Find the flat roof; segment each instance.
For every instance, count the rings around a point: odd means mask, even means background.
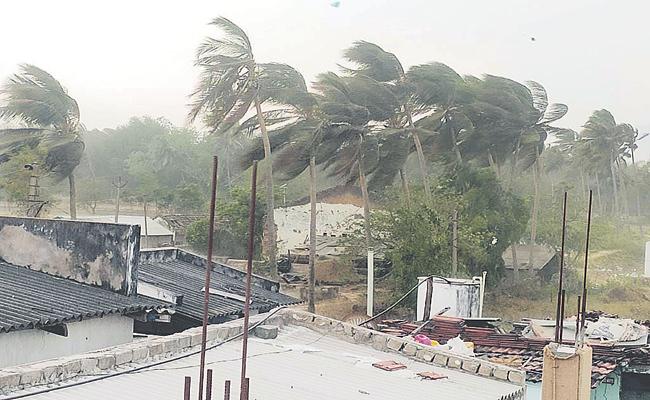
[[[491,379],[411,359],[396,353],[388,353],[363,344],[355,344],[324,333],[320,333],[303,326],[285,325],[279,331],[278,338],[265,340],[253,337],[249,340],[248,374],[250,378],[250,398],[269,400],[304,399],[342,400],[361,399],[367,400],[424,399],[501,399],[516,393],[521,394],[522,387],[513,383]],[[37,400],[90,400],[112,398],[175,400],[183,398],[184,376],[192,376],[192,399],[197,395],[199,355],[192,356],[149,368],[40,394],[29,395],[29,390],[16,393]],[[213,398],[221,398],[225,379],[232,380],[231,400],[239,398],[239,378],[242,341],[236,339],[206,352],[206,368],[213,368]],[[406,369],[390,372],[373,367],[374,362],[392,360],[407,365]],[[441,380],[422,380],[416,373],[433,370],[449,377]],[[69,385],[75,381],[64,381],[62,385]],[[31,390],[43,390],[42,386]]]

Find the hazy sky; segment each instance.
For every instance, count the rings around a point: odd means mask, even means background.
[[[578,129],[594,109],[608,108],[620,122],[629,122],[646,132],[650,131],[650,33],[649,25],[650,5],[647,1],[579,0],[464,0],[340,0],[340,7],[333,7],[330,0],[180,1],[152,0],[110,1],[32,0],[4,2],[0,17],[0,78],[15,72],[19,63],[32,63],[47,70],[62,82],[79,102],[84,124],[89,128],[113,127],[139,115],[164,116],[177,125],[185,124],[187,97],[195,84],[197,72],[192,63],[195,49],[202,39],[215,31],[206,24],[215,16],[225,16],[243,27],[250,36],[257,60],[285,62],[299,69],[309,81],[319,72],[335,69],[342,49],[359,39],[373,41],[399,56],[405,66],[431,61],[444,62],[463,74],[497,74],[521,81],[533,79],[547,87],[551,100],[569,104],[569,114],[561,121],[564,126]],[[650,141],[648,137],[639,152],[641,158],[650,159]]]

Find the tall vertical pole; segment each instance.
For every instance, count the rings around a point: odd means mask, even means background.
[[[145,247],[148,248],[150,247],[149,244],[148,225],[147,218],[147,201],[145,197],[143,205],[144,215],[144,223],[145,243]]]
[[[586,233],[585,252],[583,278],[582,306],[582,315],[580,328],[581,330],[581,335],[583,334],[584,330],[587,299],[587,281],[588,259],[589,250],[590,230],[591,226],[592,206],[593,192],[591,189],[589,192],[588,214],[587,219],[587,228]]]
[[[121,176],[118,176],[117,181],[113,180],[112,185],[112,186],[116,188],[116,205],[114,222],[117,223],[119,222],[120,203],[121,193],[121,189],[123,189],[128,183],[127,179],[123,181]]]
[[[458,211],[454,210],[453,214],[452,227],[452,277],[456,279],[458,272]]]
[[[191,394],[191,378],[190,376],[186,376],[184,379],[184,400],[190,400]]]
[[[250,311],[251,289],[252,266],[254,249],[255,219],[256,198],[257,178],[257,172],[258,166],[256,160],[253,164],[251,182],[251,189],[248,228],[248,255],[246,274],[245,298],[244,311],[244,320],[242,346],[242,357],[240,387],[240,400],[246,400],[247,390],[247,381],[246,376],[248,341],[249,321]]]
[[[576,329],[574,341],[576,349],[578,346],[579,348],[579,339],[580,333],[579,335],[580,330],[581,312],[581,296],[578,296],[577,305],[576,325],[575,329]]]
[[[374,252],[372,249],[368,249],[367,264],[367,316],[374,316]]]
[[[566,223],[567,205],[568,195],[565,190],[563,200],[563,210],[562,225],[561,248],[560,256],[559,277],[557,300],[556,317],[555,336],[554,338],[556,343],[559,343],[561,335],[560,324],[561,324],[562,302],[563,281],[564,259],[565,248],[566,228]]]
[[[213,370],[211,369],[207,369],[206,380],[206,395],[205,399],[208,400],[212,400],[212,394],[213,374]]]
[[[207,262],[205,274],[204,295],[202,331],[201,341],[200,360],[199,383],[199,400],[203,399],[203,389],[205,362],[205,358],[207,335],[207,328],[209,317],[209,294],[212,266],[212,259],[214,235],[214,227],[217,187],[217,182],[218,160],[217,156],[213,156],[211,188],[211,195],[209,217],[208,246]]]
[[[224,386],[224,400],[230,400],[231,386],[231,382],[230,380],[226,380]]]

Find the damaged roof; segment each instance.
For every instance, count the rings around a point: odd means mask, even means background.
[[[203,312],[205,273],[204,267],[180,258],[175,257],[171,258],[167,257],[163,258],[150,257],[142,260],[138,268],[138,279],[164,289],[183,296],[182,304],[176,306],[176,312],[191,319],[202,320]],[[213,322],[220,317],[243,314],[244,304],[241,298],[245,296],[244,281],[213,270],[211,277],[211,289],[216,292],[210,296],[209,307],[210,320]],[[276,307],[300,303],[300,300],[281,293],[268,290],[253,284],[251,309],[263,312],[270,310]],[[219,265],[223,268],[230,268],[222,264],[214,263]]]
[[[83,319],[100,317],[111,314],[129,314],[144,311],[171,308],[169,304],[153,299],[141,296],[127,296],[96,287],[53,276],[48,274],[0,261],[0,333],[19,330],[45,327]]]

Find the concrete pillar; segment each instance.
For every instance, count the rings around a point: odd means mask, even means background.
[[[572,347],[555,343],[551,343],[544,348],[542,387],[542,400],[590,400],[591,383],[592,349],[587,346],[576,349]]]

